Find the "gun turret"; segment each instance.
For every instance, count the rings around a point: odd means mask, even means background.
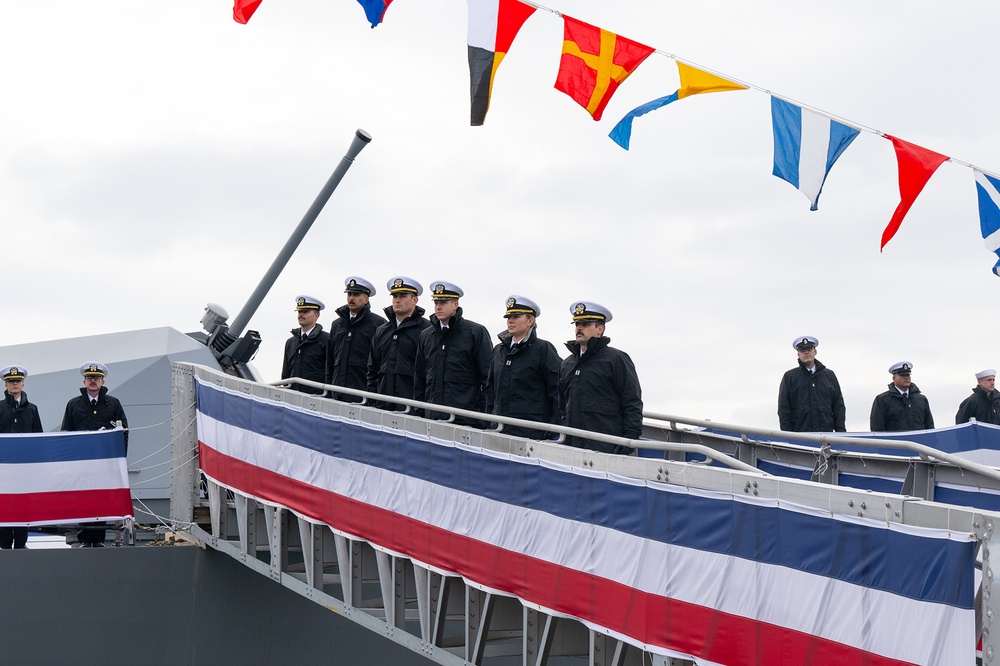
[[[209,302],[201,320],[205,333],[198,332],[189,335],[208,346],[225,372],[247,379],[255,379],[247,364],[254,356],[261,342],[259,332],[249,329],[244,336],[242,331],[257,310],[265,297],[361,150],[371,141],[371,135],[358,128],[348,150],[278,254],[250,297],[231,324],[227,324],[228,314],[221,306]]]

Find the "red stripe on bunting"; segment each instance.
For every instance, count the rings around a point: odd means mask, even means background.
[[[11,494],[0,494],[0,524],[13,525],[22,525],[64,522],[68,523],[101,519],[119,519],[133,516],[133,507],[129,488],[118,489],[107,489]]]
[[[907,663],[800,632],[641,591],[616,582],[507,550],[318,488],[226,456],[199,441],[200,466],[214,480],[258,498],[279,504],[334,528],[438,568],[465,576],[469,580],[631,637],[636,641],[719,663],[768,666],[781,665],[902,666]]]

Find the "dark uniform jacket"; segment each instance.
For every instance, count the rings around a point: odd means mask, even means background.
[[[537,338],[536,330],[532,328],[526,338],[516,345],[511,345],[512,335],[505,330],[497,335],[501,342],[493,350],[490,372],[489,411],[494,414],[556,425],[560,420],[559,401],[559,377],[561,360],[551,342]],[[504,426],[503,432],[511,435],[534,438],[552,438],[554,434],[539,430],[514,426]]]
[[[297,328],[290,331],[292,336],[286,341],[283,360],[281,379],[286,379],[294,377],[322,383],[326,381],[326,366],[327,346],[329,342],[329,334],[322,330],[322,324],[316,324],[305,339],[301,339],[301,328]],[[291,385],[293,390],[311,394],[322,394],[324,390],[300,385]]]
[[[81,395],[73,398],[67,403],[60,430],[65,431],[95,431],[103,429],[114,429],[116,421],[121,421],[124,431],[124,439],[127,451],[129,433],[127,419],[120,401],[115,397],[108,394],[107,387],[102,386],[99,393],[96,406],[92,406],[90,397],[85,387],[80,388]]]
[[[562,361],[560,384],[560,393],[564,426],[635,439],[641,435],[643,405],[640,385],[634,364],[626,352],[608,346],[611,338],[601,337],[589,340],[586,353],[581,356],[579,344],[575,341],[565,343],[572,355]],[[576,437],[567,437],[566,444],[607,453],[631,453],[632,449]]]
[[[489,332],[484,326],[462,317],[462,308],[450,319],[448,330],[443,331],[435,314],[430,317],[430,326],[421,331],[418,349],[415,360],[414,387],[414,399],[458,408],[482,412],[486,411],[486,395],[492,351]],[[465,418],[456,418],[455,423],[482,427],[482,422]],[[449,415],[430,411],[426,416],[433,419],[446,419]]]
[[[0,405],[0,433],[43,433],[37,406],[29,402],[25,392],[21,392],[21,400],[16,406],[13,398],[5,390],[5,396]]]
[[[342,306],[336,310],[338,318],[331,324],[327,349],[326,368],[326,383],[361,390],[368,390],[367,372],[372,340],[377,329],[387,321],[379,315],[371,312],[370,304],[366,304],[352,321],[348,305]],[[360,402],[363,398],[346,394],[334,393],[336,399],[348,402]]]
[[[1000,391],[994,390],[992,394],[988,394],[981,387],[977,386],[972,389],[972,395],[965,399],[960,405],[956,417],[956,424],[966,423],[974,418],[979,422],[1000,425]]]
[[[870,428],[872,432],[888,432],[909,431],[934,428],[934,424],[928,401],[915,384],[911,384],[908,391],[909,395],[906,399],[897,389],[894,384],[890,383],[886,392],[880,394],[874,399],[870,418]]]
[[[430,321],[423,317],[425,310],[417,306],[412,314],[397,325],[396,317],[391,307],[386,307],[384,311],[389,321],[378,327],[373,336],[368,364],[367,383],[368,391],[401,398],[414,399],[414,381],[415,359],[419,345],[420,332],[430,326]],[[384,402],[381,407],[393,410],[403,410],[402,406]]]
[[[778,406],[780,430],[798,432],[845,432],[846,408],[840,385],[834,373],[817,360],[814,373],[810,373],[800,360],[798,367],[784,373],[779,389]]]

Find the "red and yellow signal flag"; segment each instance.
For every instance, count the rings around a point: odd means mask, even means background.
[[[471,126],[482,126],[489,107],[493,84],[498,68],[523,24],[534,12],[536,8],[515,0],[468,0],[469,29],[468,34],[468,52],[470,75],[471,113]]]
[[[589,112],[595,121],[600,119],[604,109],[615,91],[636,68],[653,52],[652,48],[564,15],[564,40],[560,65],[555,88],[567,94]]]

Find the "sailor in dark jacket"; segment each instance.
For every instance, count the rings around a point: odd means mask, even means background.
[[[372,313],[369,298],[376,293],[374,286],[360,277],[352,276],[344,280],[347,303],[336,310],[337,317],[330,326],[326,365],[326,383],[361,390],[368,390],[367,372],[372,340],[375,332],[386,320],[376,313]],[[344,393],[334,393],[333,398],[347,402],[360,402],[363,398]]]
[[[118,423],[125,429],[124,436],[126,451],[128,443],[128,423],[123,407],[118,399],[108,394],[108,390],[104,385],[109,369],[102,363],[88,363],[80,367],[84,385],[80,390],[80,396],[74,397],[67,403],[60,429],[64,431],[94,431],[115,428]],[[102,547],[106,536],[105,521],[81,523],[87,527],[80,530],[77,537],[82,547]]]
[[[414,369],[420,333],[431,324],[424,316],[425,310],[417,305],[423,287],[414,279],[398,275],[387,282],[387,287],[392,298],[392,305],[383,309],[388,320],[376,330],[372,342],[368,365],[367,379],[368,391],[399,398],[414,399]],[[400,412],[405,407],[385,401],[377,406]]]
[[[432,292],[435,314],[430,317],[431,326],[421,331],[419,348],[415,358],[414,399],[447,406],[481,412],[486,412],[486,394],[492,350],[488,329],[477,323],[463,318],[459,300],[465,292],[450,282],[438,281],[433,283]],[[479,427],[484,425],[481,421],[458,416],[454,423]],[[449,414],[430,411],[425,416],[434,419],[447,419]]]
[[[4,399],[0,404],[0,433],[39,433],[43,432],[38,410],[36,405],[28,401],[27,394],[23,391],[24,381],[27,376],[27,372],[23,366],[8,366],[0,370],[5,384],[5,394]]]
[[[317,323],[321,312],[326,306],[320,300],[310,296],[303,295],[296,298],[296,308],[299,327],[291,330],[291,336],[285,343],[281,380],[295,377],[320,383],[326,382],[326,362],[329,334],[323,330],[322,325]],[[292,383],[288,388],[310,394],[322,394],[325,390]]]
[[[976,374],[977,386],[972,389],[972,395],[967,398],[960,404],[956,417],[956,424],[964,423],[974,419],[978,422],[1000,425],[1000,392],[995,390],[995,379],[996,371],[992,369],[986,369]]]
[[[889,370],[892,374],[893,383],[889,384],[887,391],[876,396],[873,402],[870,418],[870,427],[872,432],[889,432],[910,431],[935,428],[928,400],[911,381],[910,375],[913,365],[905,361],[894,364]]]
[[[784,374],[779,388],[778,413],[781,430],[797,432],[845,432],[846,408],[841,388],[835,374],[815,358],[818,338],[803,335],[792,343],[798,354],[798,367],[789,370]]]
[[[43,432],[37,406],[29,402],[26,394],[23,390],[24,381],[28,374],[23,366],[7,366],[0,371],[5,383],[4,399],[0,404],[0,433],[39,433]],[[0,549],[21,549],[26,548],[28,533],[27,527],[0,527]]]
[[[565,344],[572,354],[562,362],[560,384],[561,407],[565,426],[634,439],[639,438],[642,432],[642,415],[643,405],[640,385],[634,364],[628,354],[609,346],[610,338],[604,336],[606,323],[612,320],[612,313],[606,308],[594,302],[578,302],[570,306],[576,339]],[[607,453],[631,454],[634,449],[576,437],[567,437],[566,444]]]
[[[498,334],[501,343],[494,347],[490,371],[490,412],[494,414],[544,423],[557,424],[560,418],[559,403],[559,376],[561,360],[552,344],[537,337],[536,319],[540,314],[540,307],[533,301],[523,296],[511,295],[506,302],[507,330]],[[502,432],[512,435],[540,439],[554,437],[551,433],[536,429],[505,425]]]

